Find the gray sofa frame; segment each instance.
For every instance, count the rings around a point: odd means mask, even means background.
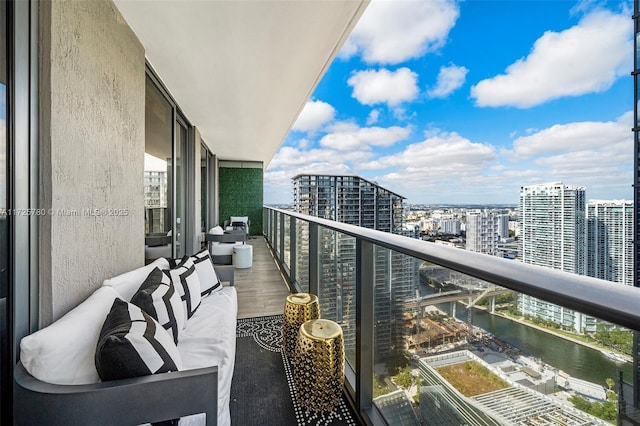
[[[219,265],[232,265],[232,255],[214,255],[212,245],[213,242],[224,243],[234,243],[239,242],[246,243],[247,235],[242,231],[225,231],[225,234],[205,234],[205,240],[207,244],[207,248],[211,254],[212,260],[216,267]]]
[[[218,366],[151,375],[147,376],[82,385],[58,385],[44,382],[35,378],[27,372],[20,361],[14,369],[14,425],[88,425],[103,426],[112,425],[133,426],[151,422],[158,422],[201,413],[206,414],[206,426],[213,426],[217,424],[218,375]],[[216,265],[215,269],[220,281],[234,285],[234,267]]]

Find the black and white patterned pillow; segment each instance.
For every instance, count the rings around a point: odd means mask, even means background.
[[[185,317],[185,323],[195,312],[200,305],[201,299],[200,281],[194,265],[193,261],[190,257],[185,256],[180,264],[175,268],[167,271],[183,302]]]
[[[180,355],[172,338],[167,331],[152,318],[137,306],[119,299],[115,299],[102,327],[96,349],[95,362],[97,371],[100,377],[104,381],[121,379],[179,370],[183,367]]]
[[[191,257],[200,280],[201,290],[201,296],[203,297],[222,289],[222,285],[215,271],[209,251],[205,249],[192,256]]]
[[[177,345],[179,332],[184,328],[185,317],[183,304],[180,295],[176,290],[169,276],[156,267],[148,276],[134,295],[130,301],[155,319],[162,326],[169,331],[172,336]]]

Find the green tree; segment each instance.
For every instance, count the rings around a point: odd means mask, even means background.
[[[395,377],[395,381],[397,385],[403,388],[407,389],[411,386],[413,379],[411,373],[411,367],[409,366],[405,366]]]

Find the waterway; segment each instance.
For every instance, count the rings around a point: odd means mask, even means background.
[[[489,332],[500,339],[520,349],[528,354],[539,358],[544,362],[567,373],[571,376],[595,383],[604,385],[607,378],[617,379],[617,370],[621,369],[627,382],[632,382],[632,363],[616,363],[598,351],[508,319],[493,315],[483,310],[473,309],[472,323]],[[456,307],[456,317],[463,321],[467,322],[467,310],[464,305],[458,303]],[[451,303],[439,305],[441,309],[451,315]]]

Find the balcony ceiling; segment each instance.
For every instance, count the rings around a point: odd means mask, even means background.
[[[249,1],[147,1],[115,0],[116,5],[145,48],[147,59],[192,124],[196,126],[209,147],[221,160],[262,161],[266,168],[311,94],[364,11],[370,0]]]

